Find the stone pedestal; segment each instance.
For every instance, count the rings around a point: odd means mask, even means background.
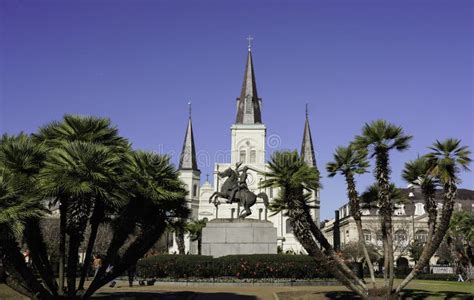
[[[277,254],[277,230],[270,221],[250,219],[215,219],[208,222],[202,232],[202,255],[209,255],[215,257],[237,254]]]

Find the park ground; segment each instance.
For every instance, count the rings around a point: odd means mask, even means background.
[[[162,283],[152,286],[140,286],[128,287],[128,283],[120,280],[114,288],[107,287],[101,288],[94,298],[106,300],[111,299],[143,300],[150,299],[176,300],[180,299],[189,300],[261,300],[285,300],[354,299],[354,295],[342,286],[287,286],[242,284],[238,285],[214,284],[185,285],[181,284]],[[415,280],[409,286],[402,299],[474,299],[474,283],[420,280]],[[10,289],[5,284],[0,284],[0,299],[22,300],[27,298],[23,297]]]

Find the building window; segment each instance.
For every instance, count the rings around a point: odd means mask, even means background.
[[[424,204],[422,203],[416,203],[415,206],[415,210],[414,214],[417,216],[419,216],[425,214]]]
[[[261,207],[259,210],[259,220],[262,220],[263,209]]]
[[[367,242],[371,242],[372,237],[371,234],[370,230],[365,229],[363,230],[364,240]]]
[[[250,163],[255,163],[256,161],[256,150],[250,150]]]
[[[293,233],[293,230],[291,226],[290,221],[288,218],[286,221],[286,231],[287,235],[289,233]]]
[[[419,242],[425,243],[427,242],[428,232],[425,230],[417,230],[415,234],[415,240]]]
[[[234,219],[235,212],[235,208],[232,208],[231,211],[231,219]]]
[[[382,242],[383,240],[383,236],[381,231],[378,231],[376,234],[377,243],[378,242]]]
[[[395,232],[395,241],[400,242],[406,242],[408,239],[408,235],[406,231],[401,229]]]
[[[193,197],[197,196],[197,186],[195,183],[193,186],[193,192],[192,193]]]
[[[243,163],[246,161],[246,151],[244,150],[240,150],[240,152],[239,161]]]
[[[370,210],[368,209],[362,209],[361,212],[362,215],[370,215]]]

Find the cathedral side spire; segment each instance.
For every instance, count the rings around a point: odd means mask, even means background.
[[[197,164],[195,147],[193,131],[192,127],[191,108],[191,103],[188,103],[189,108],[188,109],[189,114],[188,123],[186,131],[182,150],[179,163],[179,170],[192,170],[199,171]]]
[[[242,87],[240,97],[236,100],[238,100],[238,106],[237,111],[236,124],[262,124],[261,113],[261,109],[260,105],[261,99],[258,98],[257,89],[253,64],[252,58],[251,43],[253,39],[250,35],[248,38],[249,43],[248,46],[248,52],[246,65]]]
[[[305,122],[301,152],[301,156],[302,158],[308,165],[316,167],[316,162],[314,148],[312,140],[311,130],[310,129],[308,111],[308,104],[306,104],[306,115]]]

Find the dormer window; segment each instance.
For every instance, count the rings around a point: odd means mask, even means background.
[[[425,214],[424,204],[422,203],[417,203],[416,202],[415,207],[414,215],[419,216]]]

